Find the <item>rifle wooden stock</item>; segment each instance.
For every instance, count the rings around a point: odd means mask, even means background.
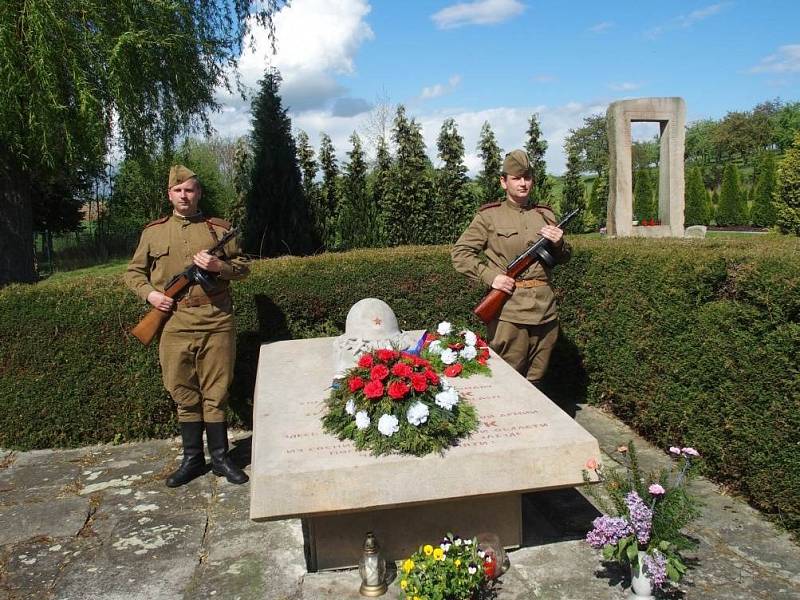
[[[478,305],[473,309],[473,313],[483,322],[487,324],[499,315],[505,303],[512,295],[500,290],[492,288],[484,297]],[[515,279],[525,271],[534,261],[533,255],[528,256],[514,261],[510,267],[506,272],[506,275]]]
[[[143,345],[149,345],[158,334],[165,323],[171,317],[172,311],[165,312],[156,308],[152,308],[131,331],[131,334],[138,339]],[[190,285],[190,281],[185,274],[180,274],[164,292],[165,295],[174,299],[183,294]]]

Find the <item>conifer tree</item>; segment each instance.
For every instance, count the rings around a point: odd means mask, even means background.
[[[604,167],[594,181],[590,195],[588,210],[595,218],[599,227],[606,227],[607,217],[607,210],[609,190],[608,174],[608,170]]]
[[[477,207],[477,203],[471,192],[464,157],[465,150],[462,137],[458,133],[454,119],[450,118],[443,122],[437,142],[439,157],[443,163],[436,173],[436,193],[439,236],[437,236],[436,243],[451,243],[456,240],[471,219]]]
[[[751,213],[751,220],[753,225],[760,227],[770,227],[776,224],[776,217],[775,208],[773,204],[773,199],[776,187],[776,164],[774,156],[771,152],[766,152],[762,159],[757,182],[756,183],[753,203]]]
[[[725,166],[717,214],[717,221],[719,225],[734,225],[747,225],[746,206],[743,193],[741,189],[739,171],[735,164],[730,163]]]
[[[388,224],[391,217],[391,206],[388,191],[392,176],[392,160],[385,136],[380,136],[377,140],[375,167],[372,172],[371,198],[378,211],[377,245],[384,246],[389,244],[388,231]]]
[[[566,231],[577,233],[582,233],[585,228],[583,210],[584,212],[586,207],[585,194],[585,187],[581,179],[580,166],[580,156],[578,150],[572,144],[567,144],[566,148],[568,157],[567,166],[567,170],[564,176],[561,207],[562,216],[567,214],[577,208],[581,208],[582,212],[578,213],[566,226]]]
[[[297,157],[302,177],[302,186],[307,205],[309,210],[312,227],[311,235],[314,248],[318,249],[323,247],[323,237],[325,229],[325,218],[326,212],[322,202],[320,187],[316,180],[318,167],[314,149],[310,142],[308,134],[301,129],[297,135]]]
[[[247,219],[246,210],[247,198],[251,181],[252,163],[253,159],[252,152],[249,141],[246,137],[241,137],[235,143],[233,167],[233,185],[236,196],[227,216],[233,225],[241,228],[245,223]]]
[[[339,242],[338,246],[344,249],[375,246],[378,239],[378,214],[377,207],[370,197],[368,192],[366,179],[367,171],[367,166],[360,137],[354,131],[349,139],[352,146],[351,152],[347,152],[349,159],[344,168],[343,187],[343,192],[340,203],[337,228],[339,237]]]
[[[331,250],[336,248],[337,233],[336,229],[340,197],[338,180],[339,174],[338,164],[331,138],[325,133],[321,133],[320,140],[319,160],[323,178],[320,190],[321,204],[325,215],[324,226],[322,233],[322,240],[325,248]]]
[[[502,166],[501,150],[496,141],[494,133],[487,120],[483,125],[481,129],[477,150],[483,166],[478,178],[479,184],[483,194],[483,203],[493,202],[505,198],[505,194],[499,182]]]
[[[546,165],[544,157],[548,146],[547,142],[541,138],[541,132],[537,114],[533,114],[529,119],[529,127],[527,133],[528,138],[525,147],[527,153],[531,164],[533,176],[533,186],[530,197],[534,203],[548,205],[551,201],[550,197],[552,185],[546,173]]]
[[[279,91],[281,78],[277,70],[269,69],[260,83],[260,88],[252,103],[253,126],[252,139],[253,164],[251,174],[251,182],[246,204],[247,220],[245,224],[244,247],[247,253],[262,256],[307,253],[311,247],[309,211],[302,191],[301,176],[297,162],[295,142],[291,134],[291,122],[282,106]]]
[[[652,181],[650,175],[649,169],[641,169],[636,174],[634,189],[633,212],[634,220],[642,221],[654,218],[654,209]]]
[[[776,178],[776,189],[774,198],[776,213],[776,222],[782,232],[800,236],[800,132],[795,137],[793,145],[785,153],[778,166]]]
[[[710,221],[710,217],[707,202],[707,196],[703,181],[702,174],[699,167],[695,167],[688,170],[686,185],[684,219],[685,226],[698,225],[708,225]]]
[[[432,243],[435,239],[436,220],[433,189],[432,167],[426,153],[420,125],[413,119],[406,118],[405,107],[400,105],[397,110],[393,128],[393,138],[396,149],[396,156],[387,195],[385,218],[386,229],[389,245],[419,244]]]

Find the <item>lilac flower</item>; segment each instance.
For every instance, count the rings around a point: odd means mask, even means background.
[[[633,530],[629,522],[624,517],[610,517],[605,515],[595,519],[592,524],[594,529],[587,533],[586,540],[593,548],[599,549],[609,544],[615,544],[621,539],[633,533]]]
[[[666,582],[667,578],[666,565],[667,567],[667,557],[656,549],[652,554],[647,554],[644,558],[644,563],[643,567],[648,575],[653,586],[657,588],[662,588]]]
[[[651,484],[648,489],[649,493],[654,496],[660,496],[665,494],[665,489],[659,484]]]
[[[681,449],[681,453],[685,456],[690,457],[699,457],[699,452],[695,449],[691,447],[685,447]]]
[[[643,500],[639,496],[636,492],[632,491],[626,495],[625,500],[628,509],[630,521],[636,534],[639,544],[646,545],[650,538],[653,514],[651,509],[647,507]]]

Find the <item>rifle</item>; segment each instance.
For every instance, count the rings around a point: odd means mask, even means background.
[[[540,260],[551,268],[556,265],[556,260],[550,252],[551,241],[541,236],[540,239],[533,243],[507,266],[505,275],[515,279],[530,267],[535,261]],[[512,296],[504,291],[492,288],[484,297],[478,305],[473,309],[473,313],[482,321],[487,324],[499,315],[505,302]],[[577,208],[561,219],[563,220],[556,226],[561,229],[579,212],[581,208]]]
[[[188,290],[192,284],[199,284],[207,294],[214,290],[215,284],[215,278],[213,274],[192,264],[168,282],[163,293],[177,302]],[[166,312],[156,308],[152,308],[131,331],[132,335],[145,345],[149,345],[170,317],[173,311]],[[236,228],[232,228],[222,236],[214,246],[206,251],[213,256],[221,250],[227,242],[235,236],[237,232]]]

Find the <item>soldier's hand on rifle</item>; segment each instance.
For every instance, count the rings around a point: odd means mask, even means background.
[[[206,251],[201,251],[194,255],[193,259],[193,263],[197,266],[207,271],[215,273],[219,273],[223,267],[220,259]]]
[[[148,294],[147,301],[155,308],[164,312],[168,312],[171,311],[174,304],[174,300],[162,293],[154,290]]]
[[[563,230],[555,226],[550,225],[546,225],[538,232],[541,236],[549,240],[554,244],[558,246],[562,243],[563,234]]]
[[[515,286],[515,281],[514,279],[503,274],[498,274],[494,279],[491,287],[498,290],[502,291],[508,294],[512,294]]]

